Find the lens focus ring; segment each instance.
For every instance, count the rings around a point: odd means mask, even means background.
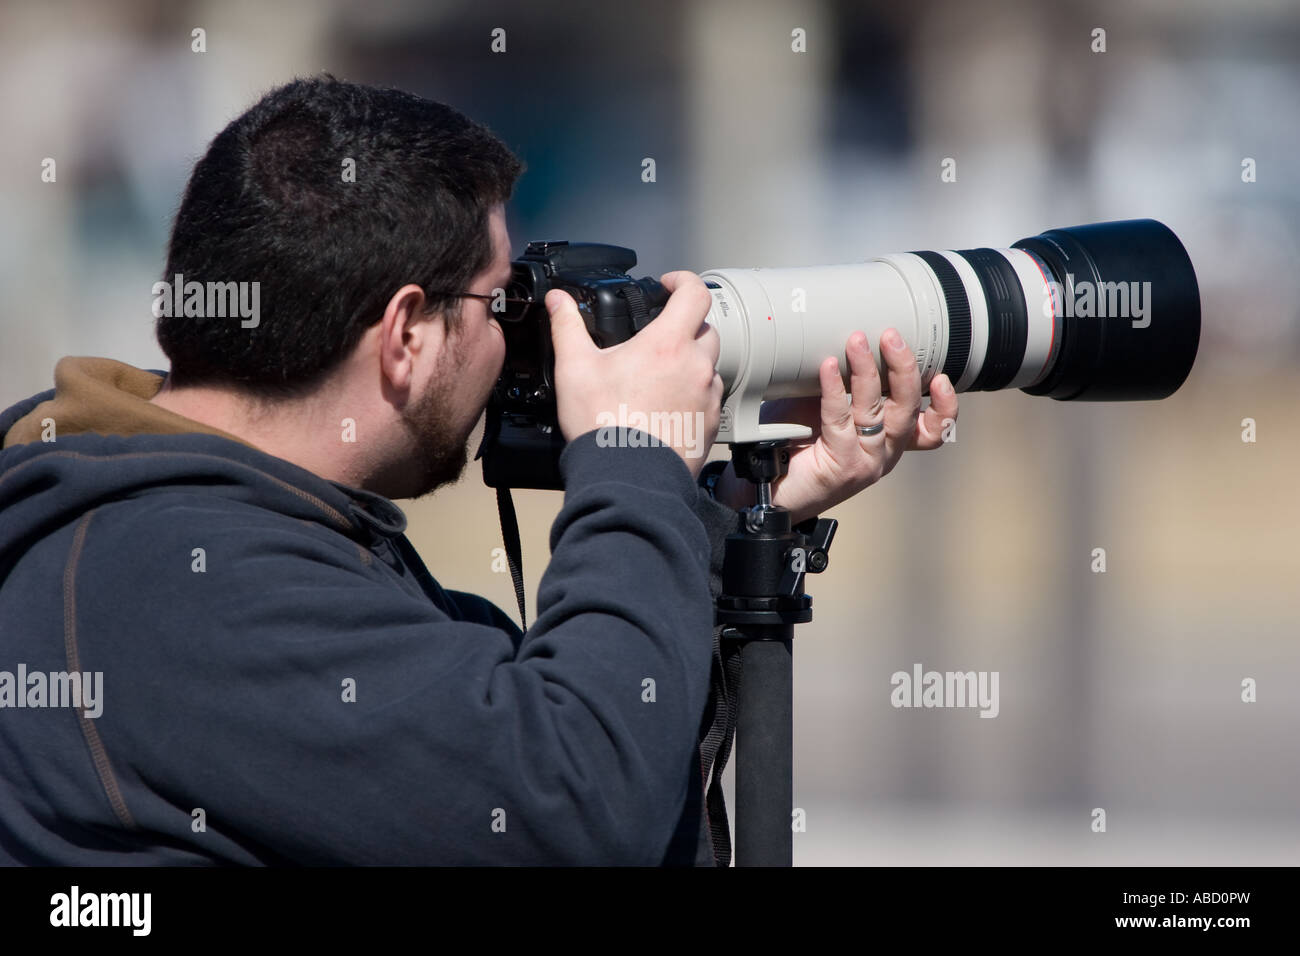
[[[971,338],[971,311],[963,282],[952,264],[942,255],[933,251],[914,251],[933,271],[944,294],[948,316],[948,343],[943,372],[955,384],[965,370],[970,356]]]
[[[956,251],[973,267],[984,292],[988,309],[988,345],[984,363],[969,390],[998,390],[1006,387],[1017,374],[1024,359],[1028,330],[1028,318],[1023,290],[1017,274],[1005,256],[992,248]]]

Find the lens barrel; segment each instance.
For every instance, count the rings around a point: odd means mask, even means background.
[[[1059,352],[1046,378],[1021,390],[1062,400],[1119,401],[1163,399],[1177,390],[1187,378],[1197,354],[1200,334],[1200,296],[1194,269],[1183,244],[1169,228],[1153,219],[1101,223],[1051,230],[1015,243],[1013,247],[1031,253],[1047,266],[1063,295],[1057,306],[1057,328],[1061,338]],[[1127,294],[1128,310],[1112,307]],[[1128,314],[1098,315],[1103,310]]]

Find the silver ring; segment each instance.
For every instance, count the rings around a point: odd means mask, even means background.
[[[855,425],[856,430],[860,436],[869,437],[880,433],[885,427],[883,421],[869,426]]]

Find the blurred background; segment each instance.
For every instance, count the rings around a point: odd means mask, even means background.
[[[191,167],[214,135],[273,85],[324,70],[357,82],[393,85],[451,104],[494,129],[529,166],[508,211],[515,251],[535,237],[610,242],[638,250],[638,276],[682,268],[837,263],[911,249],[1003,246],[1051,227],[1147,216],[1165,221],[1184,241],[1199,275],[1204,313],[1200,356],[1186,386],[1163,403],[1064,404],[1014,391],[962,395],[958,440],[935,452],[907,454],[890,477],[829,514],[841,521],[828,572],[808,579],[817,617],[796,631],[796,800],[808,823],[795,839],[795,864],[1300,864],[1299,524],[1300,410],[1300,8],[1293,3],[1151,0],[1063,5],[1015,0],[891,3],[755,0],[521,3],[474,0],[235,2],[5,0],[0,22],[0,404],[51,387],[54,362],[64,354],[103,355],[150,369],[166,367],[152,336],[151,286],[161,275],[170,222]],[[499,534],[494,500],[473,464],[460,484],[405,507],[413,541],[442,584],[486,595],[514,614],[510,575],[491,571]],[[891,674],[923,668],[1000,672],[1000,714],[891,707]],[[559,493],[518,492],[531,613]],[[940,182],[941,160],[957,159],[957,182]],[[43,158],[57,159],[57,183],[41,182]],[[1241,702],[1243,679],[1258,681],[1258,702]],[[1091,571],[1093,548],[1106,548],[1107,572]],[[206,53],[192,52],[192,29],[206,31]],[[1106,833],[1090,829],[1096,807],[1107,811]],[[496,27],[506,30],[506,52],[490,50]],[[1244,418],[1256,420],[1257,441],[1242,441]],[[641,181],[645,157],[655,159],[656,181]],[[1245,159],[1254,159],[1256,182],[1242,182]],[[1095,28],[1105,29],[1105,52],[1093,52]]]

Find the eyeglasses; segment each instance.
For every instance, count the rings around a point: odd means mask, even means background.
[[[530,297],[523,298],[517,297],[499,297],[493,294],[487,294],[463,292],[438,291],[434,290],[429,294],[454,297],[469,297],[482,299],[490,303],[502,302],[507,303],[507,307],[499,311],[489,306],[495,317],[508,321],[517,321],[521,319],[528,307],[535,304],[535,300]]]

